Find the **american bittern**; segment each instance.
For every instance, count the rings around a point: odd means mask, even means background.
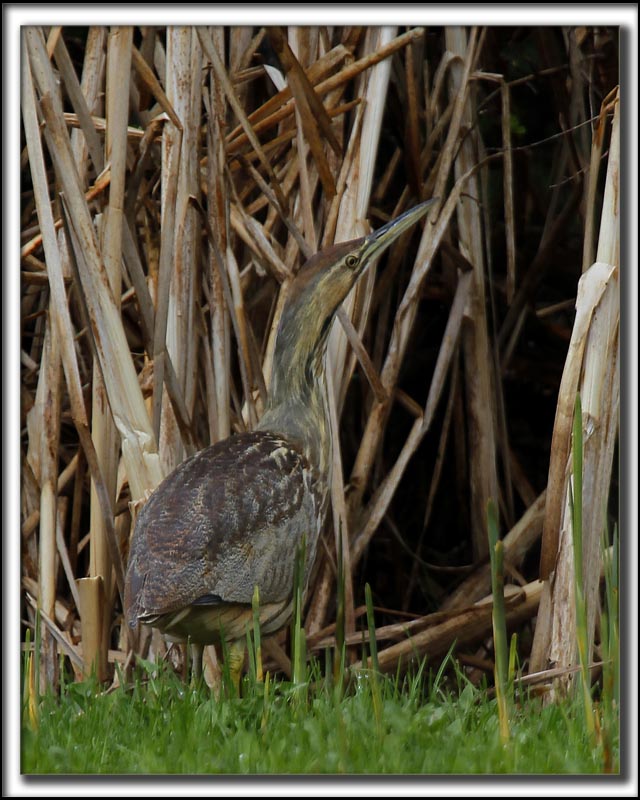
[[[329,331],[338,307],[369,263],[426,213],[433,200],[418,205],[367,236],[328,247],[305,263],[292,283],[277,331],[269,400],[257,429],[226,438],[188,458],[155,489],[139,514],[132,539],[125,588],[125,616],[132,628],[140,622],[156,627],[172,640],[189,640],[197,646],[195,667],[198,671],[203,646],[225,640],[232,645],[233,669],[240,671],[241,657],[234,645],[244,641],[247,627],[253,626],[252,598],[257,585],[260,599],[259,622],[263,633],[273,633],[286,624],[291,614],[296,551],[304,540],[304,585],[308,580],[329,501],[331,450],[324,375],[324,355]]]

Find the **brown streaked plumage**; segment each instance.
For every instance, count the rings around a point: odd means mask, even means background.
[[[309,462],[299,447],[265,430],[236,435],[207,448],[184,462],[159,485],[139,514],[127,572],[128,607],[127,620],[132,627],[139,620],[156,626],[172,638],[184,640],[188,634],[194,643],[206,644],[219,638],[215,626],[219,615],[227,637],[234,639],[245,635],[244,623],[237,637],[230,627],[237,610],[227,615],[225,606],[231,604],[249,610],[255,584],[259,587],[265,633],[290,603],[294,564],[291,553],[306,534],[312,544],[306,557],[309,567],[314,554],[317,532],[308,530],[311,522],[321,519],[326,491],[319,473]]]
[[[325,396],[323,358],[330,325],[339,306],[369,262],[426,213],[433,200],[422,203],[366,237],[329,247],[306,262],[293,283],[278,327],[269,402],[257,429],[216,443],[186,460],[155,489],[136,519],[125,583],[125,619],[132,628],[140,622],[156,627],[172,639],[188,639],[198,646],[226,640],[232,643],[243,640],[253,620],[251,603],[256,585],[259,592],[261,630],[270,634],[285,625],[291,614],[294,566],[298,547],[305,541],[305,586],[313,564],[317,542],[327,509],[330,480],[331,448]]]

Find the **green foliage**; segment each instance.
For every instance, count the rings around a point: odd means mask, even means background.
[[[367,583],[365,586],[365,596],[367,611],[367,618],[369,637],[369,645],[371,656],[371,661],[369,674],[371,685],[373,708],[377,727],[379,732],[382,719],[382,708],[380,687],[379,680],[379,665],[377,653],[377,646],[373,603],[370,585]],[[363,663],[366,663],[366,656],[363,655]]]
[[[510,128],[512,133],[519,136],[523,136],[526,132],[526,128],[525,126],[516,114],[512,113],[510,117]]]
[[[608,533],[604,529],[602,541],[605,583],[605,600],[600,619],[603,667],[602,686],[600,701],[601,722],[599,726],[602,744],[605,754],[605,771],[615,771],[612,742],[619,734],[618,711],[620,707],[620,657],[619,620],[619,586],[618,582],[619,570],[618,534],[616,525],[613,534],[613,542],[610,556],[608,546],[609,542]]]
[[[495,664],[495,684],[500,725],[501,738],[504,744],[508,741],[510,735],[509,726],[509,651],[507,643],[506,617],[504,595],[504,553],[503,542],[499,539],[498,526],[498,513],[494,502],[489,500],[487,517],[492,586],[493,608],[492,614]]]
[[[306,644],[305,633],[302,623],[302,615],[304,587],[304,572],[306,560],[306,544],[304,537],[297,553],[294,575],[293,595],[294,599],[293,614],[291,625],[293,682],[297,688],[297,697],[302,698],[305,694],[307,677],[306,664]]]
[[[307,667],[309,691],[301,703],[298,686],[287,682],[257,683],[250,675],[244,679],[241,698],[223,692],[219,698],[202,686],[189,687],[165,665],[140,662],[131,686],[106,693],[94,682],[66,684],[61,696],[48,695],[40,701],[40,725],[36,731],[25,725],[22,742],[22,772],[29,774],[306,774],[313,773],[336,774],[483,774],[564,774],[603,772],[603,749],[592,747],[583,727],[579,704],[569,698],[564,705],[542,706],[536,699],[526,699],[512,714],[509,747],[502,746],[494,701],[458,673],[458,686],[449,684],[441,674],[434,680],[425,668],[404,679],[377,676],[375,692],[367,671],[358,672],[340,695],[322,680],[313,681],[320,674],[317,662]],[[614,762],[618,762],[619,745],[616,738],[612,743]],[[379,724],[374,704],[380,703]]]
[[[575,404],[572,435],[573,471],[573,489],[570,488],[573,551],[574,559],[574,585],[577,641],[585,725],[591,738],[595,736],[595,723],[592,704],[589,664],[590,658],[588,638],[587,613],[584,590],[582,516],[583,447],[581,399],[578,393]]]

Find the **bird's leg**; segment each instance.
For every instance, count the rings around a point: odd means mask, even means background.
[[[193,643],[191,645],[192,667],[192,679],[194,683],[198,683],[202,677],[203,657],[204,645]]]
[[[240,680],[242,668],[244,664],[245,648],[245,644],[244,640],[237,640],[230,643],[228,654],[228,664],[231,679],[239,697],[240,691]]]

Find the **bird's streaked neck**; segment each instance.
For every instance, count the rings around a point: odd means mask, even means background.
[[[327,468],[330,460],[330,439],[327,396],[324,375],[324,356],[328,334],[339,305],[347,295],[364,269],[428,211],[434,200],[421,203],[364,237],[332,245],[309,259],[293,281],[282,315],[276,339],[269,403],[259,427],[286,435],[299,441],[313,463]]]
[[[315,330],[301,331],[299,327],[301,323],[295,314],[283,318],[276,339],[268,405],[258,427],[285,435],[300,443],[310,460],[324,472],[328,469],[331,456],[326,384],[323,363],[328,335],[334,315],[330,317]]]

